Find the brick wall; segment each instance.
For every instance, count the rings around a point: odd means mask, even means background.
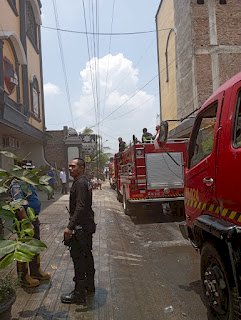
[[[222,84],[231,77],[240,71],[241,71],[241,53],[232,54],[228,53],[229,54],[222,53],[224,54],[219,54],[220,75],[220,84]]]
[[[216,3],[216,19],[217,23],[218,43],[221,45],[241,45],[241,0],[227,0],[227,4],[221,6],[217,0]]]
[[[177,119],[186,116],[203,103],[213,92],[220,85],[235,74],[241,71],[241,0],[227,0],[227,4],[220,4],[218,0],[205,0],[203,4],[198,4],[196,0],[174,0],[174,26],[176,30],[176,77],[175,81],[177,86],[176,92],[177,98]],[[158,15],[164,15],[164,5],[162,9],[162,1]],[[162,91],[161,94],[165,98],[165,87],[161,84]],[[177,128],[172,132],[178,132]]]
[[[195,82],[193,78],[193,52],[192,31],[192,27],[191,12],[190,7],[187,2],[187,0],[180,0],[174,2],[174,11],[176,34],[176,52],[177,80],[177,118],[180,119],[186,115],[193,111],[194,107],[194,98],[193,100]],[[174,123],[177,125],[179,123]]]
[[[210,55],[199,55],[195,57],[196,73],[196,81],[198,97],[198,104],[199,106],[211,95],[213,91],[212,82],[212,76],[211,59]]]
[[[197,4],[197,0],[191,0],[191,6],[192,22],[193,42],[193,46],[208,46],[210,42],[209,39],[209,21],[208,8],[207,1],[205,1],[205,4],[201,5]],[[186,4],[188,7],[189,5],[188,0]]]

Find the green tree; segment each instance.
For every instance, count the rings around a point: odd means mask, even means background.
[[[86,127],[81,131],[83,132],[79,132],[84,135],[94,134],[93,130],[91,128]]]

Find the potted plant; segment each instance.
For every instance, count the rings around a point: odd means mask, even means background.
[[[13,200],[8,197],[3,197],[3,199],[0,203],[0,217],[2,226],[9,231],[7,238],[6,239],[2,233],[0,241],[0,269],[5,269],[12,263],[16,261],[18,262],[25,263],[31,262],[33,258],[46,248],[46,244],[39,240],[34,238],[34,232],[32,227],[32,223],[36,218],[34,210],[29,207],[26,209],[27,216],[23,218],[19,219],[19,212],[22,207],[27,204],[27,199]],[[7,194],[12,181],[16,179],[21,182],[21,188],[23,188],[27,198],[31,189],[28,187],[31,185],[46,192],[51,191],[51,188],[48,184],[49,177],[41,175],[39,169],[28,170],[19,165],[13,164],[10,170],[5,170],[0,168],[0,195]],[[13,304],[16,298],[14,284],[8,280],[5,279],[0,281],[0,302],[9,304]],[[12,159],[17,163],[22,161],[13,154],[6,151],[0,151],[0,154]],[[0,320],[3,319],[3,314],[2,316],[1,311],[5,308],[0,304]]]

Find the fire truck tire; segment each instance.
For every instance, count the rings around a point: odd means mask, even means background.
[[[228,274],[228,267],[224,261],[225,261],[214,245],[208,242],[204,244],[201,253],[201,276],[202,284],[204,292],[204,296],[206,300],[206,305],[210,315],[214,317],[213,319],[224,320],[236,320],[241,319],[241,314],[239,310],[239,306],[238,302],[236,289],[231,285],[232,281],[230,281]]]
[[[184,216],[185,209],[184,208],[184,202],[182,201],[172,201],[174,202],[169,202],[170,208],[173,214],[174,214],[180,217],[183,216]]]
[[[123,197],[119,191],[117,191],[117,200],[122,203],[123,201]]]
[[[123,206],[124,212],[126,215],[130,215],[131,213],[131,205],[127,200],[126,193],[124,189],[123,194],[123,204],[122,202]]]

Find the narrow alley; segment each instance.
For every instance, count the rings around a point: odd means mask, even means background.
[[[68,195],[57,195],[55,200],[47,200],[43,198],[43,210],[40,217],[41,223],[42,239],[47,243],[48,248],[42,255],[42,265],[52,276],[50,283],[42,283],[37,289],[29,289],[17,288],[17,300],[13,306],[12,313],[13,319],[29,320],[33,319],[40,320],[61,319],[144,320],[176,319],[203,320],[207,319],[206,310],[202,302],[199,269],[199,256],[187,241],[182,238],[178,226],[178,219],[172,212],[148,209],[137,212],[131,217],[125,215],[121,205],[116,199],[116,193],[105,183],[102,190],[94,190],[94,209],[96,217],[97,231],[94,237],[94,245],[93,249],[96,269],[96,292],[94,297],[88,299],[87,309],[83,311],[76,305],[63,305],[60,301],[60,295],[65,292],[71,291],[73,287],[73,267],[68,251],[62,242],[63,230],[67,224],[68,216],[66,208],[68,204]],[[15,275],[15,269],[11,270]]]

